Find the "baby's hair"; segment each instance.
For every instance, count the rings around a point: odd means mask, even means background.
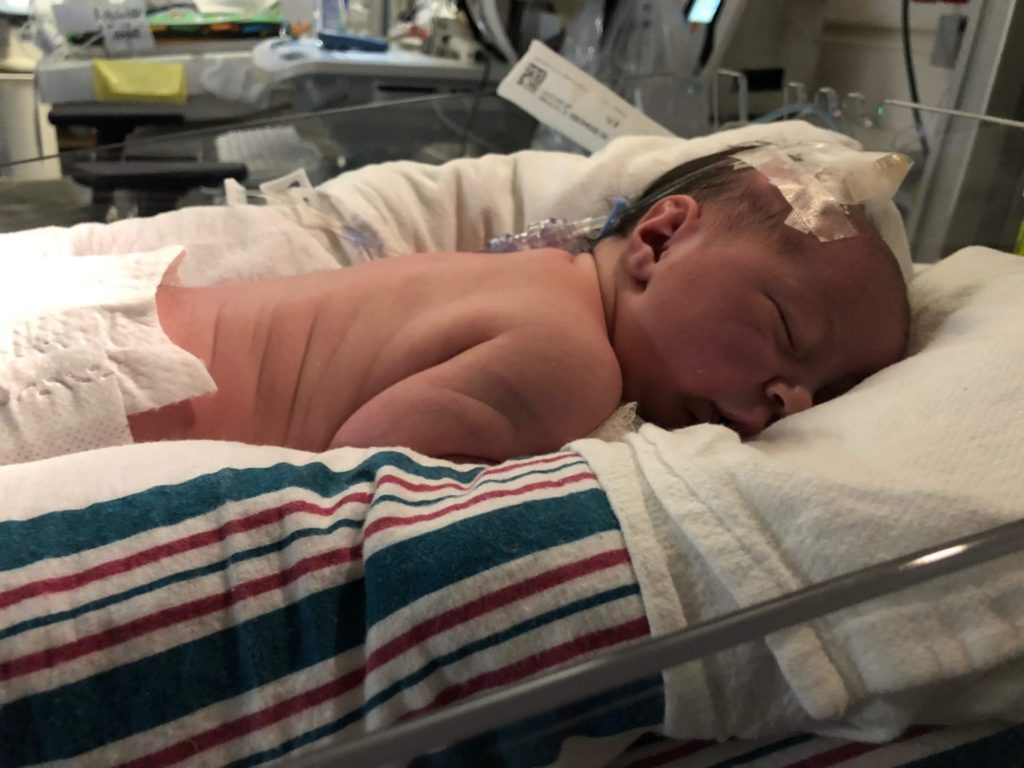
[[[712,218],[723,231],[738,232],[756,232],[760,238],[770,237],[779,244],[793,243],[798,231],[784,225],[791,209],[778,192],[769,184],[758,184],[755,180],[759,175],[753,167],[736,158],[737,154],[762,146],[762,142],[735,146],[685,162],[668,171],[647,186],[641,194],[627,205],[607,235],[626,236],[657,202],[672,195],[683,194],[693,197],[700,205],[704,214]],[[865,236],[871,245],[886,252],[895,260],[888,246],[875,229],[862,206],[851,205],[842,207],[860,236]]]
[[[755,148],[756,143],[736,146],[682,163],[657,178],[636,198],[628,204],[608,234],[626,236],[652,207],[663,198],[677,194],[691,195],[702,206],[710,202],[733,203],[726,214],[726,205],[716,206],[730,219],[729,224],[762,225],[773,223],[779,212],[759,195],[744,194],[748,188],[748,175],[754,169],[733,157],[738,153]]]

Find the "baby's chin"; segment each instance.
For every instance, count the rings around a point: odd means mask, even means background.
[[[753,424],[732,416],[724,412],[710,399],[694,396],[683,396],[670,403],[666,401],[656,401],[642,402],[638,404],[637,414],[643,421],[652,423],[665,429],[672,430],[703,424],[719,425],[731,430],[744,439],[755,437],[763,431],[767,424]]]
[[[722,424],[731,426],[712,401],[697,396],[683,396],[676,398],[666,398],[661,401],[654,400],[640,403],[638,407],[638,415],[643,419],[666,429],[679,429],[700,424]]]

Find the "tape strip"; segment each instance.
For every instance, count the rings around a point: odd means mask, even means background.
[[[792,209],[785,222],[788,226],[805,233],[815,235],[822,243],[854,236],[857,232],[841,204],[825,185],[814,176],[804,172],[790,156],[776,147],[766,145],[738,153],[732,157],[761,173],[778,189]]]
[[[910,158],[900,153],[873,153],[848,150],[827,144],[808,143],[780,146],[764,145],[738,153],[733,157],[763,174],[783,195],[792,209],[785,223],[799,231],[814,235],[823,243],[856,235],[856,231],[844,207],[876,200],[891,200],[912,165]]]

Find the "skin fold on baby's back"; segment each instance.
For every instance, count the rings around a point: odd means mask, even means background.
[[[129,418],[135,440],[203,438],[224,439],[324,451],[348,419],[371,400],[397,384],[514,330],[536,326],[542,333],[575,349],[594,349],[594,367],[614,366],[592,262],[553,250],[500,255],[450,253],[410,255],[348,269],[246,283],[231,283],[198,288],[161,287],[157,297],[160,321],[171,340],[203,360],[218,387],[216,393],[181,404]],[[551,360],[516,354],[516,347],[507,345],[486,359],[479,376],[494,375],[486,369],[505,370],[483,386],[500,390],[504,376],[520,376],[517,366],[548,365]],[[538,404],[518,401],[516,392],[497,398],[503,409],[534,409]],[[565,374],[546,370],[534,373],[562,383]],[[617,368],[610,378],[619,381]]]

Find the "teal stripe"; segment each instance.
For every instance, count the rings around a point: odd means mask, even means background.
[[[147,730],[285,676],[364,643],[367,617],[380,618],[404,607],[409,601],[470,575],[523,556],[607,530],[617,530],[616,520],[603,494],[595,490],[503,508],[394,545],[374,555],[365,565],[374,572],[373,586],[367,579],[317,593],[286,607],[205,637],[66,686],[20,699],[0,709],[0,744],[14,744],[12,762],[21,764],[68,758]]]
[[[308,489],[323,496],[333,496],[360,482],[373,482],[377,473],[392,466],[425,479],[449,479],[470,483],[484,468],[460,469],[444,466],[424,466],[401,452],[385,451],[376,453],[350,470],[336,471],[319,462],[302,465],[282,463],[267,468],[225,469],[176,484],[153,487],[138,493],[78,509],[50,512],[27,520],[0,522],[0,572],[19,568],[37,561],[72,555],[161,527],[171,525],[206,514],[228,502],[241,500],[293,487]]]
[[[731,768],[751,762],[775,753],[810,741],[816,737],[812,734],[805,733],[788,737],[784,739],[759,746],[743,754],[732,757],[714,764],[709,768]]]
[[[500,508],[486,514],[460,519],[436,530],[394,543],[366,557],[367,626],[371,627],[417,599],[466,578],[519,558],[606,531],[617,531],[619,526],[604,493],[596,488],[564,496],[524,502]]]
[[[286,676],[363,644],[364,637],[362,580],[317,592],[285,607],[238,624],[227,629],[56,689],[22,698],[0,708],[0,764],[22,765],[69,758],[145,731]]]
[[[514,766],[518,768],[536,768],[553,764],[558,757],[564,740],[571,737],[607,738],[618,734],[643,728],[654,728],[662,724],[664,716],[664,700],[661,677],[657,675],[636,681],[598,695],[472,738],[412,761],[408,768],[477,768],[483,765]]]
[[[219,561],[166,576],[122,592],[85,603],[68,610],[47,614],[12,625],[0,631],[0,641],[31,630],[78,618],[88,613],[108,607],[175,584],[226,570],[229,566],[279,552],[301,539],[330,535],[343,528],[361,528],[364,522],[360,520],[342,519],[325,528],[308,528],[297,530],[281,540],[247,550],[239,551]],[[361,540],[355,540],[352,545],[358,545]]]
[[[471,655],[503,643],[528,632],[571,616],[594,607],[639,594],[639,584],[632,583],[607,590],[569,603],[526,620],[497,633],[470,643],[454,651],[438,657],[423,665],[420,669],[388,687],[366,701],[365,711],[368,712],[386,702],[402,691],[419,683],[437,670],[455,663]]]
[[[249,768],[283,756],[290,752],[339,732],[360,719],[374,709],[384,704],[400,692],[417,684],[437,670],[461,660],[472,654],[495,646],[535,629],[570,617],[585,610],[639,593],[639,587],[636,583],[618,587],[586,597],[522,622],[498,633],[477,640],[450,653],[432,660],[419,669],[368,699],[363,707],[352,711],[340,718],[308,731],[273,748],[258,752],[230,764],[227,768]]]
[[[29,619],[0,630],[0,641],[27,631],[78,618],[86,614],[190,579],[199,578],[224,570],[231,565],[278,552],[300,539],[331,534],[343,527],[360,528],[363,524],[362,520],[342,520],[326,528],[312,528],[299,530],[279,541],[251,549],[234,553],[230,556],[217,562],[172,574],[114,595],[110,595],[79,605],[74,608],[44,615]],[[579,461],[550,470],[534,471],[485,481],[478,484],[476,488],[489,484],[508,484],[519,481],[524,477],[535,474],[544,474],[585,462]],[[422,501],[412,501],[388,495],[376,498],[374,504],[386,499],[408,506],[436,503],[437,499]],[[461,498],[457,495],[451,498]]]
[[[905,764],[904,768],[1020,768],[1024,763],[1024,726],[1016,725],[1005,730]]]

